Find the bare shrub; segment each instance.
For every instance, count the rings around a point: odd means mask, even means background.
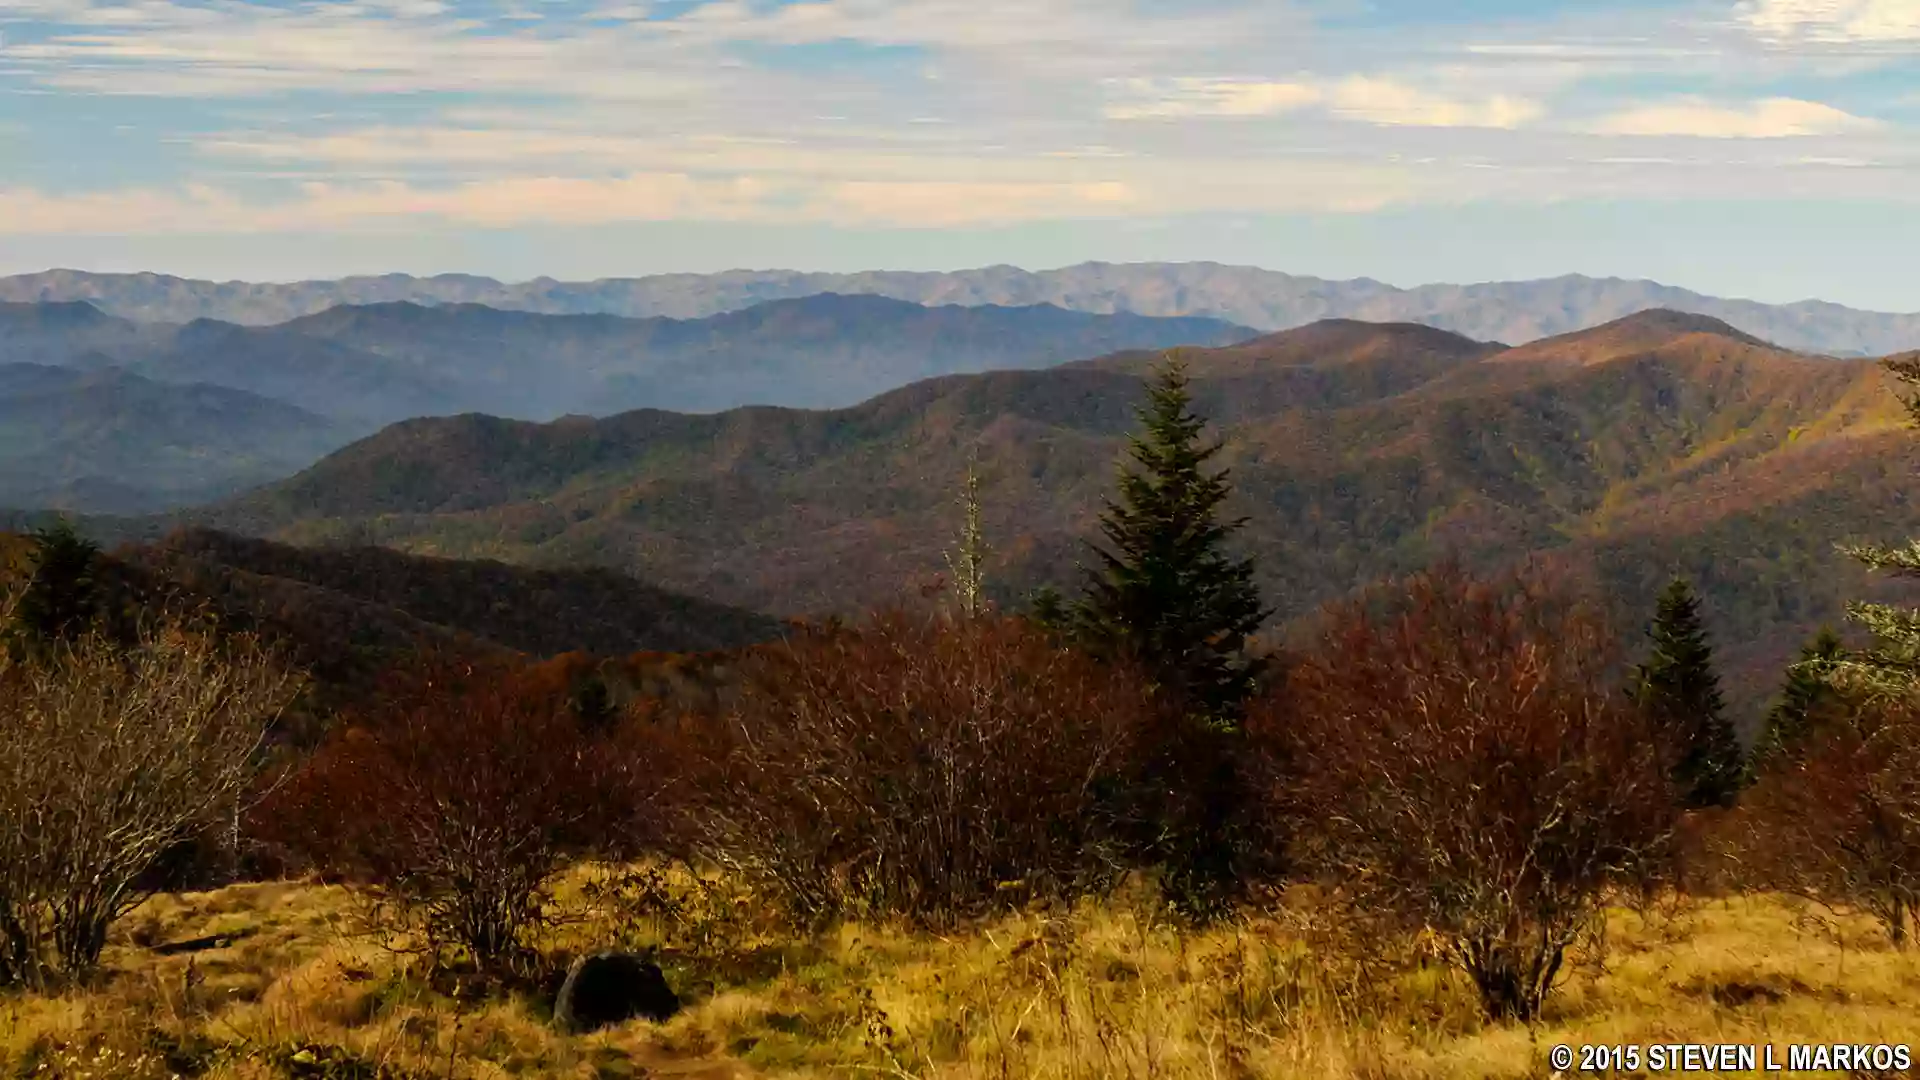
[[[1751,882],[1823,901],[1863,909],[1882,921],[1894,946],[1905,947],[1920,916],[1920,702],[1910,698],[1855,701],[1826,711],[1817,727],[1763,761],[1756,784],[1743,804],[1742,859]]]
[[[1318,648],[1290,670],[1286,691],[1259,701],[1249,719],[1250,735],[1278,760],[1273,805],[1298,823],[1301,864],[1335,878],[1356,914],[1443,941],[1448,957],[1471,977],[1490,1017],[1530,1019],[1554,986],[1570,947],[1597,924],[1612,888],[1647,883],[1665,861],[1678,813],[1667,772],[1671,751],[1656,745],[1654,727],[1613,684],[1610,638],[1593,616],[1522,580],[1498,587],[1475,582],[1448,566],[1333,613]]]
[[[799,628],[788,641],[760,652],[750,665],[741,697],[714,725],[706,775],[693,782],[704,794],[691,809],[703,855],[771,886],[794,913],[814,917],[856,912],[940,923],[1029,900],[1060,897],[1102,887],[1115,872],[1107,813],[1135,767],[1135,751],[1153,715],[1142,684],[1123,670],[1100,665],[1013,618],[983,617],[946,622],[892,611],[856,628]]]
[[[525,679],[526,672],[505,663],[429,655],[410,668],[389,673],[375,703],[347,717],[308,763],[261,809],[258,830],[324,871],[370,887],[438,958],[460,949],[482,970],[505,971],[527,955],[527,934],[545,921],[546,888],[552,875],[571,859],[599,847],[612,825],[625,817],[619,771],[611,767],[606,745],[584,735],[565,697]]]
[[[172,627],[148,628],[130,648],[93,635],[51,644],[25,660],[0,662],[0,983],[40,984],[82,976],[97,965],[111,923],[152,894],[152,870],[166,853],[221,821],[232,821],[255,778],[265,731],[299,690],[300,681],[249,637],[222,640]]]

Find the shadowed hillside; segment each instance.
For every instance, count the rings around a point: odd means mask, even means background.
[[[203,574],[218,578],[235,574],[293,582],[399,612],[426,623],[452,628],[536,657],[582,650],[602,655],[623,655],[639,651],[696,652],[737,647],[778,637],[782,626],[776,619],[666,591],[612,570],[593,568],[569,570],[532,569],[499,563],[414,556],[376,547],[307,549],[193,528],[123,553],[134,561],[186,581]]]
[[[202,612],[230,629],[260,631],[315,674],[325,703],[355,694],[395,659],[426,644],[477,655],[516,653],[538,658],[582,651],[612,657],[644,652],[694,653],[741,647],[779,637],[784,627],[778,619],[666,591],[608,569],[537,570],[491,562],[430,558],[375,548],[304,549],[201,529],[176,530],[157,542],[122,544],[104,559],[99,579],[108,608],[129,613]],[[21,535],[0,532],[0,572],[13,577],[29,571],[29,547]]]

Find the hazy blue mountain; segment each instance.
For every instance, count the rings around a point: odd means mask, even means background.
[[[0,443],[0,506],[134,512],[200,501],[291,474],[349,440],[409,418],[479,413],[543,421],[570,414],[606,415],[642,406],[706,413],[748,404],[818,407],[846,406],[928,376],[1007,368],[1034,369],[1119,350],[1225,345],[1257,335],[1250,329],[1212,319],[1088,314],[1050,306],[929,308],[883,297],[819,295],[691,320],[502,311],[471,304],[426,307],[408,302],[340,307],[275,326],[246,326],[202,317],[183,323],[137,323],[70,301],[0,305],[0,365],[12,364],[10,425]]]
[[[511,283],[469,275],[359,277],[291,283],[207,282],[153,274],[104,274],[63,269],[0,279],[0,301],[91,300],[108,312],[130,319],[181,322],[203,317],[256,325],[276,323],[348,303],[474,304],[542,313],[699,318],[774,300],[830,293],[879,295],[926,305],[1053,305],[1084,312],[1213,317],[1262,330],[1286,329],[1326,318],[1420,322],[1480,339],[1519,343],[1587,328],[1639,311],[1657,307],[1708,315],[1786,348],[1839,355],[1876,355],[1920,347],[1920,313],[1896,314],[1862,311],[1814,300],[1777,305],[1713,297],[1653,282],[1573,275],[1533,281],[1427,285],[1406,290],[1368,279],[1335,281],[1256,268],[1199,263],[1087,264],[1035,272],[1005,265],[950,272],[871,271],[845,274],[747,270],[572,282],[543,278]]]
[[[66,366],[103,366],[152,348],[172,333],[170,327],[146,325],[107,314],[84,300],[40,303],[0,302],[0,363],[27,363]]]
[[[224,386],[161,383],[117,368],[89,370],[17,363],[0,365],[0,506],[51,507],[91,513],[130,514],[213,500],[290,474],[363,433],[290,405]]]
[[[931,308],[881,297],[824,295],[766,303],[701,319],[633,319],[602,315],[545,315],[466,304],[429,307],[408,303],[339,307],[274,328],[408,364],[447,387],[457,387],[461,402],[475,411],[543,420],[569,413],[604,415],[641,406],[700,412],[757,404],[802,407],[844,407],[922,378],[997,369],[1034,369],[1119,350],[1231,344],[1255,336],[1257,331],[1208,318],[1149,318],[1126,313],[1096,315],[1043,305],[1015,308],[992,306]]]
[[[709,412],[750,403],[816,408],[849,405],[922,378],[944,374],[1043,367],[1119,350],[1232,344],[1258,332],[1215,319],[1073,312],[1050,305],[928,307],[883,297],[827,295],[776,301],[700,319],[537,314],[469,304],[425,306],[409,302],[341,306],[272,326],[246,326],[204,318],[181,324],[138,324],[104,314],[85,303],[10,305],[0,313],[0,362],[25,361],[83,368],[119,366],[161,382],[217,384],[275,398],[369,431],[411,417],[478,412],[542,421],[571,413],[604,415],[639,406]]]

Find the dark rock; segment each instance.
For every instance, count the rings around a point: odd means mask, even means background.
[[[670,989],[659,966],[641,957],[630,953],[604,952],[574,960],[558,993],[554,1009],[554,1023],[573,1032],[588,1032],[637,1017],[664,1022],[681,1008],[677,995]]]
[[[237,942],[253,935],[258,931],[251,929],[245,929],[224,934],[217,934],[181,941],[152,946],[148,950],[158,955],[172,955],[227,948]]]

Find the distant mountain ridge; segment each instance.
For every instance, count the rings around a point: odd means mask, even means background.
[[[0,278],[0,301],[93,301],[109,313],[145,321],[182,322],[204,317],[251,325],[279,323],[337,306],[409,301],[422,304],[469,304],[550,314],[610,314],[631,317],[701,318],[776,300],[830,293],[878,295],[925,305],[1016,306],[1047,304],[1082,312],[1211,317],[1270,332],[1330,318],[1424,323],[1481,340],[1521,343],[1585,329],[1643,310],[1660,308],[1712,316],[1756,337],[1796,350],[1842,355],[1877,355],[1920,347],[1920,313],[1867,312],[1817,300],[1775,305],[1715,297],[1649,281],[1571,275],[1528,281],[1425,285],[1404,290],[1367,278],[1338,281],[1210,262],[1118,264],[1091,262],[1037,272],[1003,265],[947,272],[870,271],[849,273],[747,270],[564,282],[544,277],[514,284],[461,273],[420,278],[399,274],[289,283],[208,282],[156,274],[106,274],[64,269]]]
[[[925,377],[1000,368],[1043,367],[1123,349],[1225,344],[1252,338],[1258,331],[1209,318],[1077,313],[1053,305],[928,307],[880,296],[820,294],[692,320],[504,311],[473,304],[424,306],[408,301],[339,307],[274,326],[244,326],[201,317],[185,323],[142,323],[105,313],[86,301],[0,303],[0,363],[32,363],[53,372],[118,372],[125,387],[140,386],[145,412],[131,411],[135,396],[103,394],[97,379],[80,402],[81,380],[41,386],[35,408],[45,417],[65,416],[69,427],[8,441],[9,429],[0,428],[0,506],[60,506],[83,511],[133,513],[228,495],[241,487],[284,477],[353,439],[410,417],[478,413],[542,421],[570,414],[606,415],[645,406],[701,413],[751,404],[809,407],[846,406]],[[194,386],[223,388],[230,396],[224,413],[200,390],[195,423],[167,425]],[[285,407],[285,424],[253,423],[243,400]],[[0,414],[24,433],[30,415]],[[110,438],[116,458],[86,440]],[[61,448],[62,457],[34,456],[42,445]],[[199,456],[172,451],[202,446]]]

